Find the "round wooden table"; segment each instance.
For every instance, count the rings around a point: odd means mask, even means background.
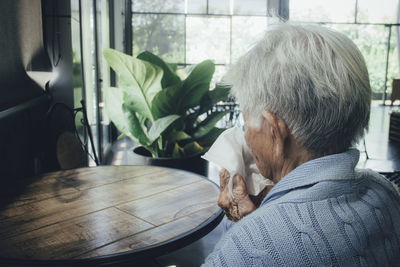
[[[149,166],[103,166],[54,172],[35,177],[25,180],[16,186],[8,188],[1,198],[0,215],[0,264],[49,264],[53,265],[120,264],[157,256],[189,244],[202,237],[216,227],[223,217],[223,213],[216,204],[219,192],[218,187],[208,179],[193,173],[172,169]]]

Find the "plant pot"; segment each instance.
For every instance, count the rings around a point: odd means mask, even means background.
[[[135,162],[134,161],[135,165],[148,165],[159,166],[178,169],[189,171],[208,177],[208,161],[202,159],[200,155],[191,157],[179,158],[170,158],[166,157],[152,158],[151,153],[142,146],[138,146],[133,149],[134,158]]]

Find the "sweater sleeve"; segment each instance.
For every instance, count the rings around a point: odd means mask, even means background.
[[[297,202],[289,202],[261,207],[238,222],[224,235],[213,251],[207,258],[204,266],[347,266],[394,266],[393,263],[397,262],[400,249],[400,239],[399,230],[394,227],[400,220],[400,205],[398,197],[394,194],[389,194],[382,185],[376,184],[370,187],[356,186],[357,192],[327,198]],[[329,183],[328,188],[334,192],[339,191],[333,184]],[[315,188],[316,195],[322,188]]]
[[[222,266],[226,267],[237,266],[275,266],[272,261],[268,262],[265,258],[265,256],[261,257],[256,254],[265,254],[265,252],[259,250],[254,247],[249,236],[244,235],[237,231],[229,231],[223,238],[216,246],[214,250],[207,258],[203,266]]]
[[[260,218],[256,216],[249,216],[244,218],[239,222],[234,224],[225,234],[215,247],[213,252],[208,256],[203,266],[282,266],[283,262],[279,257],[279,253],[274,247],[269,245],[265,246],[263,241],[270,241],[268,235],[267,231],[260,232],[260,227],[265,230],[265,225],[258,220],[253,218]]]

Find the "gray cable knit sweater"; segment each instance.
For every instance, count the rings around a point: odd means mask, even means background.
[[[359,152],[353,149],[344,153],[331,155],[313,160],[301,165],[287,175],[271,190],[258,209],[244,218],[229,229],[206,260],[204,266],[400,266],[400,197],[390,182],[375,172],[368,170],[354,170],[359,158]]]

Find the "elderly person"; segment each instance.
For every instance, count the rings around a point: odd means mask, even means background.
[[[206,260],[205,266],[399,266],[400,244],[400,202],[398,193],[390,182],[380,175],[370,170],[354,169],[359,159],[359,151],[349,148],[355,145],[368,127],[371,95],[368,73],[363,57],[352,41],[342,34],[320,26],[280,24],[269,28],[264,38],[239,60],[226,77],[232,84],[232,92],[241,106],[245,121],[245,138],[261,174],[274,181],[274,186],[265,190],[256,198],[250,198],[246,191],[246,185],[240,174],[233,177],[233,198],[226,188],[230,174],[225,170],[221,170],[221,191],[218,203],[232,221],[236,221],[224,235]]]

